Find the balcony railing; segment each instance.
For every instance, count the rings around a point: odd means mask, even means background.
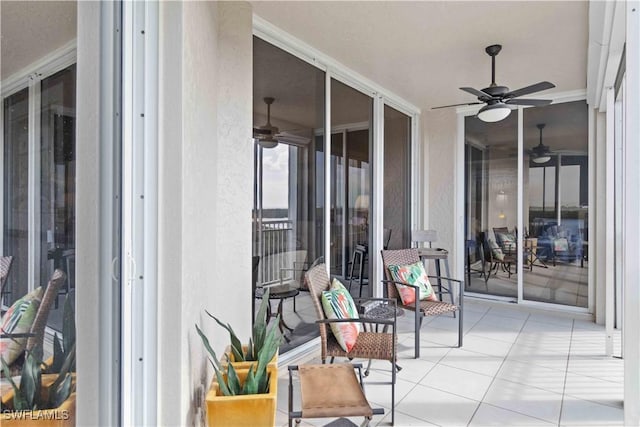
[[[262,285],[272,284],[280,281],[280,271],[284,268],[291,268],[292,262],[286,254],[295,250],[295,244],[293,222],[288,219],[270,219],[262,221],[261,238],[262,244],[260,250],[261,261],[258,282]]]

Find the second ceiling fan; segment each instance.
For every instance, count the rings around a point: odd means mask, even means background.
[[[519,105],[534,106],[545,106],[550,104],[552,100],[532,99],[516,99],[522,96],[553,88],[556,86],[548,81],[544,81],[515,90],[510,91],[508,87],[497,85],[495,81],[495,58],[502,49],[501,45],[496,44],[486,47],[485,51],[491,57],[492,63],[492,80],[490,86],[481,90],[469,87],[461,87],[460,89],[477,97],[478,102],[465,103],[436,107],[434,109],[468,105],[487,104],[478,111],[478,118],[486,122],[496,122],[504,119],[510,114],[511,106]]]

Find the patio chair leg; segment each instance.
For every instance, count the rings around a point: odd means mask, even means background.
[[[394,425],[395,407],[395,395],[396,373],[396,369],[393,365],[392,368],[392,385],[391,383],[392,391],[392,396],[391,405],[392,403],[391,412],[391,424]],[[392,363],[395,365],[395,359]]]
[[[416,359],[420,357],[420,331],[422,320],[422,316],[420,312],[416,310],[415,315],[415,345],[414,358],[417,358]]]
[[[458,348],[462,348],[463,334],[463,327],[462,316],[463,318],[462,310],[459,311],[458,326]]]

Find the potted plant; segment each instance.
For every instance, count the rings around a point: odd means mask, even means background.
[[[11,386],[11,390],[2,396],[2,424],[13,426],[26,426],[30,425],[47,426],[60,426],[75,425],[75,325],[74,314],[71,302],[67,295],[63,310],[62,342],[55,333],[53,343],[54,355],[44,362],[40,362],[43,354],[41,344],[36,345],[32,350],[26,353],[24,363],[21,370],[20,387],[18,387],[10,376],[8,366],[1,360],[3,370]]]
[[[228,353],[225,353],[226,362],[219,360],[208,339],[196,323],[196,329],[207,351],[215,373],[210,389],[206,397],[208,426],[273,426],[275,420],[277,388],[277,373],[276,356],[283,336],[277,328],[278,318],[269,327],[266,322],[266,312],[268,301],[268,290],[264,296],[248,343],[243,346],[230,325],[222,323],[219,319],[207,312],[208,315],[229,332],[231,341]]]
[[[0,417],[3,426],[20,427],[27,426],[52,427],[75,426],[75,408],[76,402],[74,388],[74,379],[71,373],[71,368],[75,363],[75,346],[69,351],[68,355],[57,374],[43,374],[43,366],[41,345],[36,345],[31,351],[27,352],[21,374],[19,388],[10,375],[9,368],[4,359],[0,359],[5,376],[13,389],[2,396],[2,407]]]

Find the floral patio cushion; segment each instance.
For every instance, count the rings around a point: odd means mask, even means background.
[[[438,300],[432,288],[422,262],[419,261],[415,263],[407,265],[389,265],[388,268],[394,281],[396,281],[419,286],[419,300],[427,300],[436,301]],[[411,305],[415,303],[415,288],[396,283],[396,288],[400,296],[403,305]]]
[[[327,319],[355,319],[359,318],[358,312],[354,302],[349,292],[339,280],[333,279],[330,289],[322,292],[321,300],[324,313]],[[360,323],[356,322],[342,322],[338,323],[330,323],[331,330],[338,343],[345,351],[349,352],[354,347],[360,331]]]

